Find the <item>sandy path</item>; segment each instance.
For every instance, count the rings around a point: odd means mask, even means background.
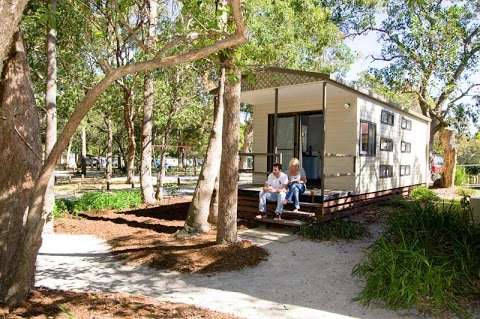
[[[108,245],[103,241],[92,236],[45,234],[44,241],[38,260],[37,285],[53,288],[78,290],[117,291],[145,295],[169,301],[185,303],[233,314],[245,318],[323,318],[327,319],[360,318],[416,318],[413,314],[400,314],[375,307],[365,308],[352,300],[361,288],[360,283],[350,276],[351,268],[362,258],[362,249],[369,245],[370,240],[358,241],[351,243],[317,243],[296,239],[286,242],[256,239],[255,241],[267,248],[271,255],[268,260],[257,267],[236,272],[220,273],[211,276],[181,274],[156,270],[146,267],[134,269],[123,265],[108,256]]]

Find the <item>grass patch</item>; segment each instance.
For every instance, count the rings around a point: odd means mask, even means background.
[[[72,200],[68,199],[58,199],[55,201],[54,212],[54,217],[60,217],[69,214],[78,214],[79,212],[86,211],[110,209],[121,209],[134,208],[140,206],[142,203],[142,198],[139,190],[129,190],[127,191],[105,192],[91,192],[83,194],[80,198]]]
[[[466,308],[467,303],[480,296],[479,274],[480,264],[480,227],[470,223],[469,212],[461,207],[460,203],[423,203],[413,202],[406,208],[398,209],[387,218],[385,233],[371,246],[365,259],[353,269],[353,274],[366,280],[366,285],[357,299],[364,304],[377,301],[392,309],[416,307],[419,311],[437,314],[450,311],[461,317],[470,318]]]
[[[345,219],[338,219],[323,223],[312,223],[301,227],[299,233],[302,236],[308,239],[315,240],[354,240],[362,238],[368,235],[368,231],[366,227],[362,224]]]
[[[472,189],[473,188],[461,187],[457,187],[456,191],[457,195],[464,197],[467,196],[473,196],[478,194],[479,193],[478,190]]]
[[[440,198],[435,192],[428,188],[424,186],[418,186],[413,189],[410,195],[411,198],[417,201],[422,202],[429,202],[438,201],[441,199]]]

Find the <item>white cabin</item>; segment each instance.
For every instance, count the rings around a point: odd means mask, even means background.
[[[298,158],[306,172],[308,181],[307,185],[321,187],[323,191],[338,191],[361,194],[427,183],[429,162],[429,131],[430,119],[409,109],[407,105],[401,106],[390,103],[385,99],[366,90],[351,86],[326,74],[269,67],[258,71],[251,75],[242,77],[241,102],[253,105],[253,151],[251,155],[254,159],[253,182],[259,184],[264,182],[273,162],[281,160],[284,170],[288,168],[288,163],[293,156]]]

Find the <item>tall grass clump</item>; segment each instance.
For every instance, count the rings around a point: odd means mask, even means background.
[[[480,227],[470,223],[469,213],[456,202],[446,204],[434,203],[426,204],[412,203],[408,209],[399,209],[387,218],[385,233],[370,247],[364,260],[354,268],[353,274],[366,280],[366,285],[357,298],[363,303],[380,302],[392,309],[410,309],[414,307],[423,312],[437,314],[450,311],[461,317],[471,317],[466,309],[467,302],[480,296],[479,274],[480,264]]]
[[[338,219],[323,223],[313,223],[305,225],[300,228],[300,235],[306,238],[313,240],[354,240],[359,239],[368,235],[368,231],[366,227],[362,224],[345,219]]]
[[[419,202],[424,202],[422,203],[429,202],[439,201],[441,199],[440,198],[435,192],[428,188],[424,186],[419,186],[414,188],[413,189],[410,195],[411,198]]]
[[[73,212],[77,213],[81,211],[99,210],[106,209],[120,209],[133,208],[137,207],[141,205],[142,201],[141,195],[139,191],[119,191],[115,192],[92,192],[86,193],[73,203]]]
[[[467,183],[467,174],[465,168],[460,166],[457,166],[455,170],[455,179],[454,181],[456,186],[461,186]]]

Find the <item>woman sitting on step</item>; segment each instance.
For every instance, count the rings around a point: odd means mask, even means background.
[[[288,172],[287,172],[289,184],[288,182],[288,190],[284,204],[288,202],[293,202],[295,208],[293,212],[297,212],[300,208],[300,195],[306,191],[306,181],[307,183],[306,175],[304,169],[300,167],[300,161],[296,158],[292,158],[289,163]]]

